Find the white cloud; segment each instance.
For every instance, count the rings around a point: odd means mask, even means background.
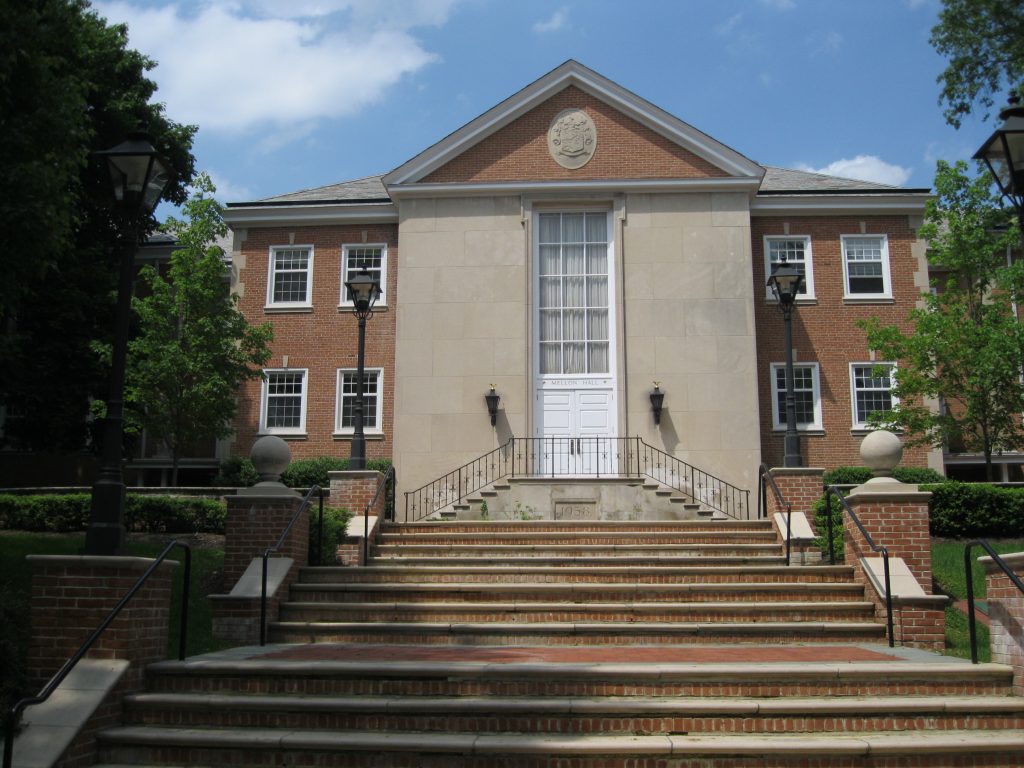
[[[219,202],[238,201],[246,201],[252,199],[252,193],[250,188],[244,185],[235,184],[218,172],[213,170],[207,171],[216,189],[215,197]]]
[[[896,186],[901,186],[910,178],[911,170],[900,166],[888,163],[876,156],[870,155],[858,155],[851,159],[841,159],[833,162],[821,168],[814,168],[805,164],[798,164],[797,169],[806,171],[845,178],[868,181]]]
[[[118,2],[97,4],[98,11],[113,22],[128,22],[130,45],[155,59],[159,64],[151,74],[158,84],[157,99],[166,103],[168,115],[178,122],[199,124],[203,130],[232,135],[261,127],[279,134],[309,133],[316,121],[354,114],[381,98],[386,88],[437,59],[407,32],[411,26],[444,22],[453,0],[423,0],[403,6],[409,12],[403,15],[394,2],[372,3],[368,0],[298,0],[289,4],[256,0],[248,8],[262,13],[281,8],[278,17],[252,16],[242,4],[204,5],[194,13],[184,13],[178,5],[157,7]]]
[[[763,5],[774,10],[779,10],[786,11],[796,9],[796,4],[795,0],[760,0],[762,5]]]
[[[565,27],[568,22],[568,9],[564,6],[556,10],[552,16],[545,20],[534,23],[532,29],[535,33],[544,34],[557,31]]]

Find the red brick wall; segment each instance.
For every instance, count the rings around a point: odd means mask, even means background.
[[[366,368],[383,368],[383,439],[370,435],[366,438],[368,458],[390,457],[392,453],[396,309],[398,298],[397,281],[398,243],[397,224],[361,225],[254,228],[246,230],[246,239],[239,244],[245,266],[239,270],[239,282],[245,287],[238,307],[252,324],[270,322],[275,329],[268,368],[283,368],[283,355],[288,355],[288,368],[308,369],[307,390],[306,436],[300,439],[286,436],[294,458],[321,456],[349,457],[351,449],[350,437],[333,437],[338,368],[357,368],[357,320],[348,307],[340,309],[342,244],[387,243],[387,270],[386,307],[378,308],[366,324]],[[313,245],[312,312],[269,312],[265,311],[270,247],[290,244]],[[240,390],[233,455],[246,455],[258,435],[261,398],[261,381],[248,381]]]
[[[560,180],[724,177],[725,172],[574,86],[570,86],[422,179],[427,183],[537,180],[541,181]],[[547,147],[547,133],[554,116],[566,109],[582,109],[595,123],[597,143],[594,155],[586,165],[576,170],[565,169],[553,160]]]
[[[153,561],[145,558],[105,557],[28,556],[33,571],[31,611],[32,632],[28,660],[29,677],[31,685],[41,687],[79,648],[137,581]],[[175,570],[174,565],[165,561],[98,639],[88,655],[94,658],[128,659],[132,665],[128,675],[128,686],[134,688],[140,682],[144,665],[166,658],[168,639],[172,576]]]
[[[886,547],[891,557],[902,558],[926,594],[932,594],[932,576],[928,502],[928,493],[915,493],[919,500],[909,496],[885,495],[869,498],[859,494],[853,494],[846,498],[863,525],[870,534],[876,545]],[[854,564],[854,557],[880,557],[871,550],[863,536],[850,517],[843,511],[844,543],[847,563]]]
[[[331,491],[330,496],[333,506],[340,508],[347,509],[355,515],[362,516],[369,503],[373,500],[378,488],[384,477],[383,473],[376,471],[348,471],[346,472],[331,472]],[[383,490],[377,497],[375,506],[369,511],[371,515],[383,516],[385,497]]]
[[[227,514],[225,527],[224,585],[229,592],[254,558],[262,555],[265,549],[275,545],[303,500],[296,496],[268,497],[237,496],[226,498]],[[308,558],[309,526],[309,514],[303,513],[297,519],[278,555],[292,558],[297,566],[306,566]]]
[[[794,362],[819,364],[823,434],[801,434],[801,451],[806,465],[829,469],[846,465],[860,465],[859,446],[864,432],[852,433],[850,362],[871,362],[864,332],[855,323],[875,315],[885,324],[898,324],[908,331],[907,315],[922,291],[913,281],[919,264],[910,249],[917,237],[907,216],[756,217],[751,219],[755,312],[758,358],[759,400],[761,404],[761,437],[763,461],[770,466],[782,465],[784,432],[773,430],[771,364],[785,362],[783,318],[774,301],[767,301],[763,238],[767,235],[784,235],[786,223],[792,235],[810,236],[816,304],[798,304],[793,314]],[[860,235],[863,221],[865,234],[887,234],[893,303],[844,304],[844,289],[841,235]],[[927,466],[927,448],[905,448],[903,464],[907,466]]]
[[[793,512],[804,512],[812,526],[814,521],[811,506],[822,494],[823,471],[819,468],[773,468],[771,472],[776,484],[784,498],[792,507]],[[785,508],[781,508],[777,501],[774,493],[769,485],[767,491],[767,509],[769,518],[776,512],[785,512]]]
[[[991,563],[987,567],[987,597],[991,622],[990,630],[992,661],[1012,666],[1014,670],[1013,684],[1015,696],[1024,696],[1024,596],[1003,572]],[[1024,579],[1024,552],[1013,555],[1002,556],[1017,576]]]

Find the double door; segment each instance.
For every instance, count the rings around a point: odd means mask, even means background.
[[[546,475],[591,476],[612,474],[617,471],[616,450],[614,435],[614,400],[612,388],[587,388],[583,389],[542,389],[540,393],[541,404],[538,434],[540,438],[536,453],[538,460],[537,471]]]

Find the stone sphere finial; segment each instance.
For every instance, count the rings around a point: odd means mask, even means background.
[[[892,432],[885,430],[875,430],[865,436],[860,445],[860,452],[863,463],[872,470],[875,477],[892,477],[892,471],[900,462],[903,452],[903,447],[899,438]]]
[[[286,470],[291,460],[291,451],[286,441],[276,435],[266,435],[257,439],[250,450],[250,457],[256,470],[260,477],[260,485],[267,484],[280,485],[281,474]]]

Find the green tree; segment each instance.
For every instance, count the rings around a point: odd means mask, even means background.
[[[940,161],[935,179],[936,197],[929,201],[920,235],[929,242],[929,263],[945,277],[935,282],[935,291],[922,296],[923,307],[913,309],[908,317],[914,332],[905,335],[898,326],[883,326],[875,317],[864,324],[869,346],[886,359],[898,360],[893,393],[899,400],[891,412],[875,420],[880,425],[904,429],[911,444],[956,445],[984,454],[988,478],[992,479],[992,455],[998,451],[1019,448],[1024,440],[1020,417],[1024,410],[1024,388],[1021,378],[1024,355],[1024,328],[1017,318],[1014,301],[1020,297],[1017,269],[1007,264],[1007,249],[1018,242],[1017,223],[1002,210],[986,175],[970,178],[967,164],[961,161],[954,166]],[[942,403],[941,409],[934,409],[928,399]]]
[[[1024,3],[1011,0],[944,0],[939,22],[932,30],[930,41],[938,53],[949,59],[949,64],[937,80],[942,86],[940,103],[945,105],[944,114],[948,123],[958,128],[963,117],[971,112],[975,106],[982,106],[986,119],[994,104],[993,95],[1002,98],[1007,90],[1015,89],[1024,98]]]
[[[4,439],[37,451],[81,449],[87,436],[88,402],[94,395],[106,396],[107,374],[91,350],[91,342],[111,338],[119,247],[117,223],[110,208],[107,170],[90,161],[90,153],[119,144],[134,130],[148,131],[177,174],[164,197],[177,204],[183,202],[195,168],[191,148],[195,127],[173,123],[153,99],[157,86],[145,74],[156,64],[128,46],[125,26],[109,26],[82,0],[18,0],[0,3],[0,187],[0,360],[0,401],[13,417],[4,425]],[[141,228],[146,235],[156,226],[151,217]]]
[[[169,218],[162,229],[176,238],[179,247],[172,253],[165,275],[151,265],[140,271],[140,296],[132,302],[139,321],[139,334],[129,344],[126,402],[133,413],[133,423],[166,443],[172,457],[172,484],[177,484],[178,465],[183,451],[201,441],[228,436],[236,410],[236,391],[245,380],[262,376],[261,367],[270,357],[271,324],[252,327],[237,308],[238,297],[228,290],[228,272],[222,248],[217,244],[227,233],[220,205],[212,196],[216,189],[205,172],[196,178],[193,194],[183,207],[184,219]]]

